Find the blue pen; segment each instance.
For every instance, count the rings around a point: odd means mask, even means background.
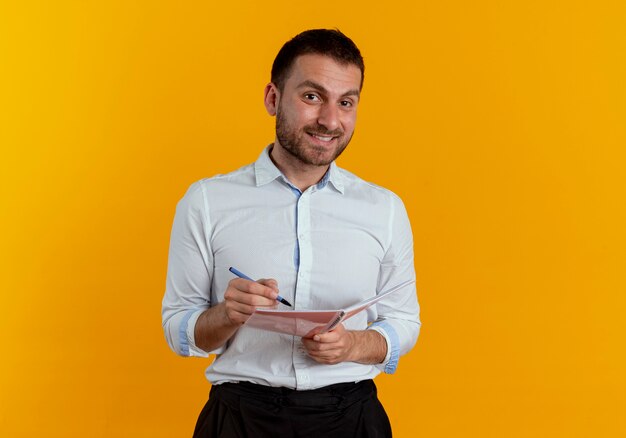
[[[230,266],[229,271],[238,277],[244,279],[252,281],[256,281],[239,271],[235,268]],[[288,306],[292,307],[292,305],[286,300],[279,295],[278,295],[276,299],[278,301]]]

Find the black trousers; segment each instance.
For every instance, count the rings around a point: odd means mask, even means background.
[[[285,388],[275,388],[248,383],[227,383],[211,387],[209,399],[199,416],[193,438],[262,438],[267,437],[296,438],[386,438],[392,436],[389,420],[377,396],[376,386],[371,379],[357,383],[348,383],[333,385],[314,390],[298,391]]]

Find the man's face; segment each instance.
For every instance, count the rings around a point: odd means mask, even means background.
[[[341,64],[329,57],[316,54],[306,54],[296,59],[285,82],[283,91],[278,93],[276,116],[276,138],[281,147],[302,164],[317,166],[326,166],[339,156],[347,146],[354,132],[357,106],[360,94],[361,72],[357,66],[350,64]]]

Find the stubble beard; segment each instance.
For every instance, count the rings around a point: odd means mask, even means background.
[[[299,131],[291,126],[290,127],[279,104],[276,116],[276,137],[282,148],[299,161],[304,164],[316,166],[326,166],[340,156],[350,142],[352,135],[348,138],[343,138],[343,132],[341,129],[330,131],[321,125],[308,125],[304,127]],[[306,140],[307,132],[314,132],[320,135],[327,135],[340,136],[334,141],[337,141],[337,147],[330,158],[325,156],[326,150],[307,144]]]

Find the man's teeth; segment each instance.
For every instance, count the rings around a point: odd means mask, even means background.
[[[334,138],[331,136],[322,136],[313,134],[314,137],[322,141],[328,142],[332,140]]]

